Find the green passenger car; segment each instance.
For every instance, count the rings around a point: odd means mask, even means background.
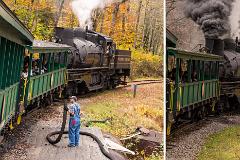
[[[32,35],[4,3],[3,1],[0,1],[0,60],[0,132],[8,122],[10,122],[13,117],[19,112],[19,102],[18,100],[19,90],[20,74],[23,62],[23,59],[25,51],[25,45],[32,45],[34,37]]]
[[[169,102],[167,106],[167,121],[168,129],[167,131],[169,134],[172,123],[176,122],[179,117],[187,113],[188,118],[190,118],[197,114],[202,114],[206,109],[210,109],[214,110],[214,106],[217,101],[220,97],[219,69],[219,64],[223,61],[223,57],[215,55],[204,53],[199,53],[191,52],[180,50],[173,48],[167,48],[167,77],[169,85],[168,90],[169,93],[167,98]]]
[[[23,84],[21,97],[21,101],[24,107],[23,110],[27,108],[31,104],[35,102],[39,102],[39,100],[51,95],[56,91],[61,94],[61,92],[67,83],[67,54],[69,51],[70,47],[66,45],[56,44],[57,43],[38,41],[34,41],[33,46],[28,48],[29,50],[29,54],[25,55],[25,59],[24,66],[23,70],[25,70],[27,76],[22,76],[22,84]]]

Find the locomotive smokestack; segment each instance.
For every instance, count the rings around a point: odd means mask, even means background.
[[[205,38],[205,44],[206,48],[208,48],[211,54],[219,55],[223,56],[221,55],[224,55],[224,41],[220,39],[217,39]]]
[[[86,27],[86,32],[88,32],[88,24]]]

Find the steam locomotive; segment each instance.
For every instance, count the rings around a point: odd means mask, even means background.
[[[78,94],[84,92],[100,89],[113,88],[120,84],[126,84],[126,77],[130,75],[130,64],[131,52],[127,50],[120,50],[116,49],[116,45],[111,38],[107,36],[90,30],[86,26],[86,29],[78,28],[70,29],[57,27],[59,28],[55,28],[55,41],[58,43],[64,44],[72,46],[71,52],[68,56],[67,69],[68,67],[68,79],[69,81],[67,90],[68,94]]]
[[[238,38],[236,36],[236,40],[230,39],[212,39],[206,38],[205,43],[209,53],[217,55],[224,57],[224,61],[219,66],[219,78],[221,86],[221,94],[220,103],[217,104],[220,106],[218,106],[220,110],[238,107],[239,103],[237,97],[240,96],[239,92],[240,90],[240,44]]]

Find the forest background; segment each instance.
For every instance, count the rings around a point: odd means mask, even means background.
[[[91,23],[91,29],[109,36],[113,38],[119,49],[130,49],[132,52],[132,68],[131,77],[132,79],[146,77],[157,77],[162,76],[163,70],[162,62],[163,52],[163,0],[111,0],[107,4],[102,7],[93,8],[90,15]],[[83,0],[3,0],[10,8],[27,27],[38,40],[45,40],[49,41],[53,37],[54,31],[54,26],[72,28],[80,26],[85,28],[85,24],[80,24],[83,22],[74,14],[72,2],[77,1],[85,1]]]

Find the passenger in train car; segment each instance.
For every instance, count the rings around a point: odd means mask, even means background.
[[[198,81],[197,78],[197,73],[195,69],[194,69],[192,73],[192,82],[197,82]]]
[[[179,71],[180,77],[180,81],[183,83],[187,82],[188,78],[187,66],[187,62],[184,60],[181,61],[181,66],[179,70],[181,71]]]
[[[24,66],[24,69],[21,76],[22,79],[27,79],[28,75],[28,66]]]
[[[29,58],[27,55],[24,59],[23,70],[22,71],[21,78],[23,79],[27,79],[28,75],[28,66]]]
[[[183,83],[187,82],[188,78],[188,72],[186,71],[181,71],[180,74],[181,72],[180,79],[182,83]]]
[[[176,77],[176,68],[174,68],[170,71],[169,72],[169,78],[173,81],[175,81]]]
[[[32,63],[32,68],[31,72],[32,70],[32,75],[35,76],[35,75],[39,75],[39,70],[37,60],[34,60]]]

